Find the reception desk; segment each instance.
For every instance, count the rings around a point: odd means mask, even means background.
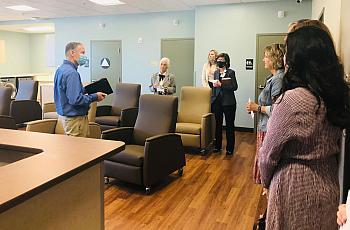
[[[16,229],[104,229],[104,205],[103,196],[104,192],[103,171],[103,160],[123,150],[126,146],[123,142],[74,137],[21,131],[0,129],[0,230]]]

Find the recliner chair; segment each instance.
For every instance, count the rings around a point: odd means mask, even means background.
[[[17,127],[15,121],[13,118],[5,115],[0,115],[0,128],[9,129],[15,129],[16,131]]]
[[[0,115],[3,115],[8,116],[10,111],[11,98],[11,94],[12,92],[11,88],[2,86],[0,84]]]
[[[110,140],[118,140],[126,143],[125,150],[104,161],[105,167],[105,176],[140,185],[146,187],[146,193],[149,193],[151,186],[161,179],[178,170],[179,175],[182,175],[183,169],[185,165],[185,155],[180,135],[174,134],[177,114],[178,101],[177,97],[145,94],[140,97],[139,110],[138,116],[134,127],[123,127],[107,130],[102,133],[102,138]]]
[[[42,110],[40,105],[37,100],[38,86],[38,81],[30,80],[20,80],[19,82],[18,91],[15,100],[12,101],[10,107],[10,116],[14,118],[16,122],[16,124],[20,126],[24,123],[29,121],[38,120],[42,118]]]
[[[112,128],[121,127],[130,127],[134,126],[136,119],[138,111],[137,107],[138,107],[139,100],[141,89],[141,84],[118,83],[116,87],[113,100],[111,106],[98,106],[96,113],[96,123],[100,124],[102,130],[107,130]]]
[[[202,153],[205,153],[208,148],[213,141],[215,136],[215,119],[214,114],[211,113],[211,104],[210,100],[211,94],[211,90],[208,88],[199,88],[187,86],[181,88],[181,92],[178,117],[176,127],[176,133],[180,135],[184,146],[197,148],[201,150]]]
[[[37,132],[53,134],[65,134],[62,124],[56,119],[47,119],[43,120],[39,120],[28,122],[26,127],[26,131]],[[101,131],[100,127],[97,123],[91,122],[89,122],[89,133],[88,137],[91,138],[101,139]]]

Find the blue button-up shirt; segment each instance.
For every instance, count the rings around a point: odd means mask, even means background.
[[[88,114],[89,106],[92,102],[97,100],[97,94],[93,94],[89,95],[85,94],[85,91],[81,81],[80,75],[77,71],[77,66],[68,60],[64,60],[63,64],[58,68],[55,74],[54,83],[54,100],[56,108],[57,113],[62,116],[72,117],[77,116],[83,116]]]
[[[277,70],[276,74],[274,75],[269,76],[265,87],[260,94],[258,100],[259,105],[266,106],[266,114],[264,113],[259,113],[258,125],[257,127],[258,131],[266,132],[267,130],[267,125],[268,119],[271,114],[272,110],[272,103],[273,103],[272,99],[279,95],[282,87],[282,83],[284,75],[284,71],[282,70]]]

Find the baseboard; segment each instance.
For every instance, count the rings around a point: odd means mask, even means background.
[[[235,131],[244,132],[254,133],[254,128],[240,127],[235,127]],[[226,126],[223,126],[223,129],[226,129]]]

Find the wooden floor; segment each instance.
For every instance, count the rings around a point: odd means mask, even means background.
[[[183,176],[179,177],[175,173],[155,187],[151,195],[145,195],[141,187],[114,181],[106,185],[105,196],[105,229],[112,229],[227,229],[241,230],[252,229],[261,192],[261,186],[255,185],[252,181],[252,167],[255,151],[255,134],[236,132],[236,153],[231,157],[226,157],[225,152],[219,153],[212,153],[207,156],[202,156],[194,154],[186,154],[186,165]]]

